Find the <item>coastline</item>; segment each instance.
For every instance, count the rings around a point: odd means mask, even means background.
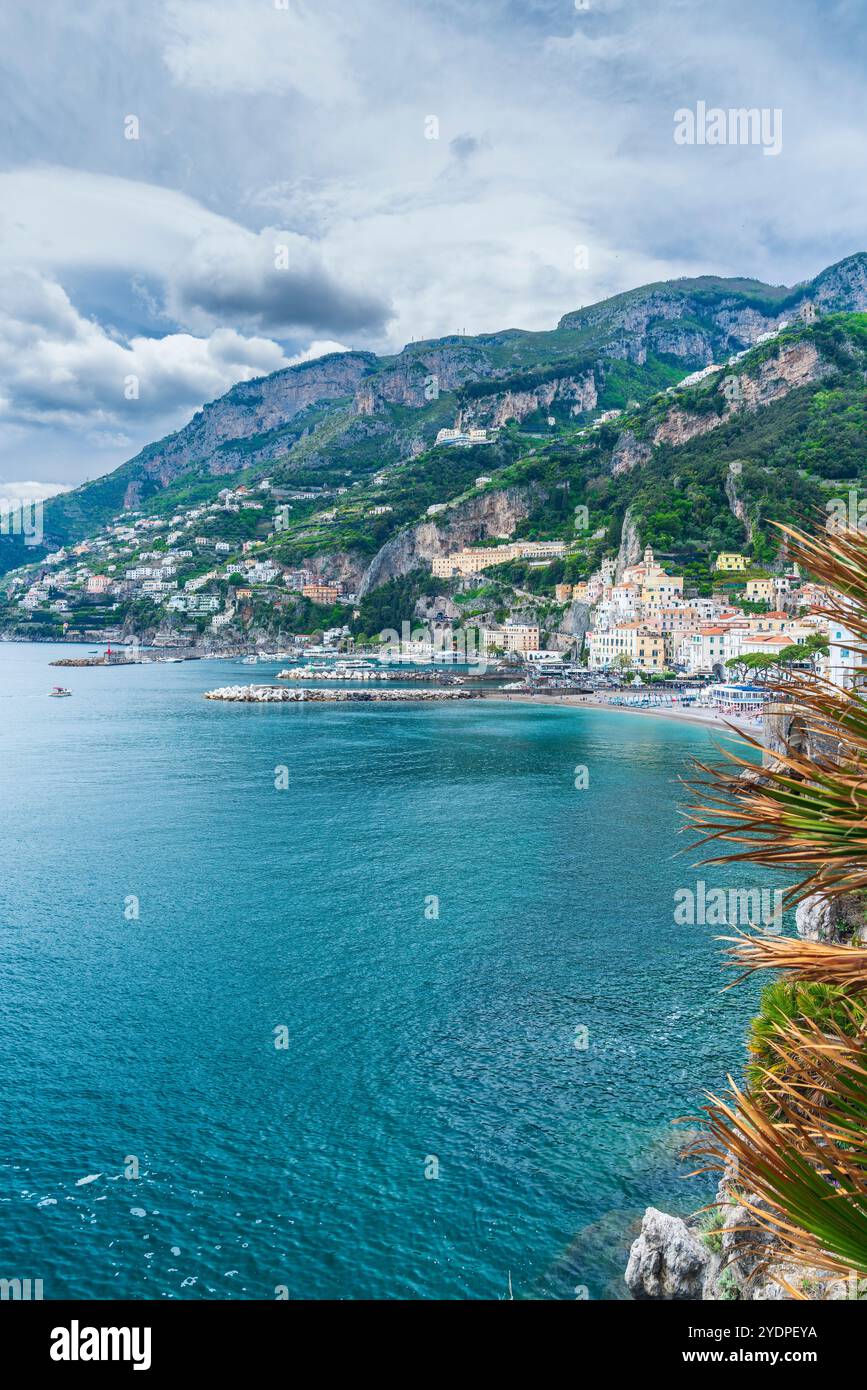
[[[723,733],[735,731],[761,739],[762,727],[761,720],[755,721],[740,720],[734,717],[724,716],[708,709],[661,707],[642,708],[618,705],[590,696],[551,693],[536,695],[502,692],[483,692],[482,699],[498,699],[533,704],[591,708],[649,718],[661,718],[683,723],[690,723],[717,729]]]

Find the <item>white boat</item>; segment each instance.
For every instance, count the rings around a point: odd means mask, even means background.
[[[259,659],[258,656],[252,655],[242,658],[242,664],[257,664]]]
[[[61,698],[70,697],[72,693],[69,689],[59,686],[55,686],[49,693],[50,698]]]

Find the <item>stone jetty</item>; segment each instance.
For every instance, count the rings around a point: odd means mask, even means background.
[[[321,689],[277,687],[268,685],[235,685],[218,688],[205,693],[204,699],[247,703],[372,702],[407,702],[479,699],[479,692],[462,689],[456,690],[443,690]]]
[[[415,682],[464,684],[463,677],[432,670],[419,671],[389,670],[361,670],[349,668],[339,668],[311,671],[309,667],[297,667],[279,671],[275,678],[279,680],[293,680],[323,682],[340,682],[359,683],[368,681],[381,682],[398,682],[411,683]]]

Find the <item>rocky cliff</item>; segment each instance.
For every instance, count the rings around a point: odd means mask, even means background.
[[[834,366],[822,358],[815,345],[807,340],[780,344],[776,353],[767,357],[754,371],[721,368],[718,378],[711,377],[715,389],[726,403],[719,412],[698,412],[674,403],[659,423],[652,427],[648,438],[639,438],[633,430],[624,430],[619,437],[612,455],[611,471],[614,476],[630,471],[648,460],[654,448],[664,445],[678,447],[720,428],[744,409],[751,413],[782,399],[793,390],[816,383],[833,372]]]
[[[489,491],[454,505],[437,521],[427,521],[400,531],[385,544],[373,559],[361,582],[359,596],[420,566],[429,566],[434,557],[442,556],[477,541],[511,536],[519,522],[528,516],[533,502],[543,495],[539,488],[527,487]]]
[[[205,462],[214,474],[237,471],[240,456],[224,446],[273,431],[285,425],[306,408],[320,401],[333,401],[353,396],[360,380],[374,368],[377,358],[368,353],[348,353],[328,356],[237,385],[226,394],[197,412],[184,428],[142,451],[126,467],[164,486],[184,472],[192,463]]]
[[[360,415],[373,415],[389,405],[401,405],[422,410],[442,393],[455,391],[468,382],[487,378],[496,372],[488,354],[471,343],[451,343],[433,344],[407,349],[397,357],[389,361],[361,383],[355,393],[354,408]]]
[[[594,373],[589,371],[580,375],[558,376],[532,387],[507,389],[476,397],[461,405],[457,423],[464,428],[480,427],[499,428],[511,421],[521,422],[538,411],[549,411],[552,407],[565,405],[571,415],[576,416],[596,408],[598,400],[597,386]]]
[[[766,285],[757,281],[707,276],[648,285],[567,315],[560,320],[560,328],[593,335],[606,354],[644,364],[650,351],[708,365],[754,344],[760,335],[809,314],[812,307],[822,313],[865,311],[867,307],[867,255],[861,252],[824,270],[812,280],[793,287]]]

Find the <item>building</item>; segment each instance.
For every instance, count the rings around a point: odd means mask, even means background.
[[[856,649],[864,644],[848,627],[835,620],[829,623],[829,651],[824,674],[836,684],[845,688],[854,685],[857,677],[863,678],[864,669],[867,664],[867,657],[864,652]]]
[[[725,552],[721,552],[717,557],[714,567],[716,571],[727,572],[745,571],[749,565],[748,558],[739,553]]]
[[[566,551],[565,543],[560,541],[549,541],[535,542],[523,541],[492,547],[470,547],[433,559],[431,572],[434,577],[450,578],[456,575],[464,576],[477,574],[490,567],[519,559],[546,560],[559,557]]]
[[[500,642],[506,652],[513,652],[524,653],[538,650],[540,641],[540,630],[538,625],[534,624],[523,625],[519,624],[506,624],[498,633],[494,634],[494,640]]]
[[[322,581],[315,581],[303,586],[301,591],[303,596],[315,603],[324,605],[336,603],[343,596],[344,588],[343,583],[333,583]]]
[[[109,593],[111,591],[113,582],[108,575],[95,575],[88,578],[85,588],[87,593],[96,595]]]
[[[745,593],[744,597],[749,602],[773,602],[775,598],[775,587],[772,579],[755,579],[746,581]]]
[[[465,447],[478,444],[485,444],[489,442],[486,429],[472,429],[464,430],[460,428],[447,428],[439,430],[435,442],[435,446],[454,446]]]
[[[213,614],[220,608],[220,601],[217,595],[200,595],[176,594],[169,598],[167,608],[171,611],[185,612],[191,615]]]
[[[713,674],[714,667],[722,668],[726,660],[733,654],[729,634],[729,628],[725,626],[704,624],[697,631],[689,633],[682,639],[676,654],[678,663],[684,667],[689,675]]]
[[[609,629],[595,629],[587,633],[588,649],[588,664],[590,669],[605,669],[618,666],[647,671],[660,671],[665,669],[665,654],[663,634],[649,628],[639,620],[618,624]]]

